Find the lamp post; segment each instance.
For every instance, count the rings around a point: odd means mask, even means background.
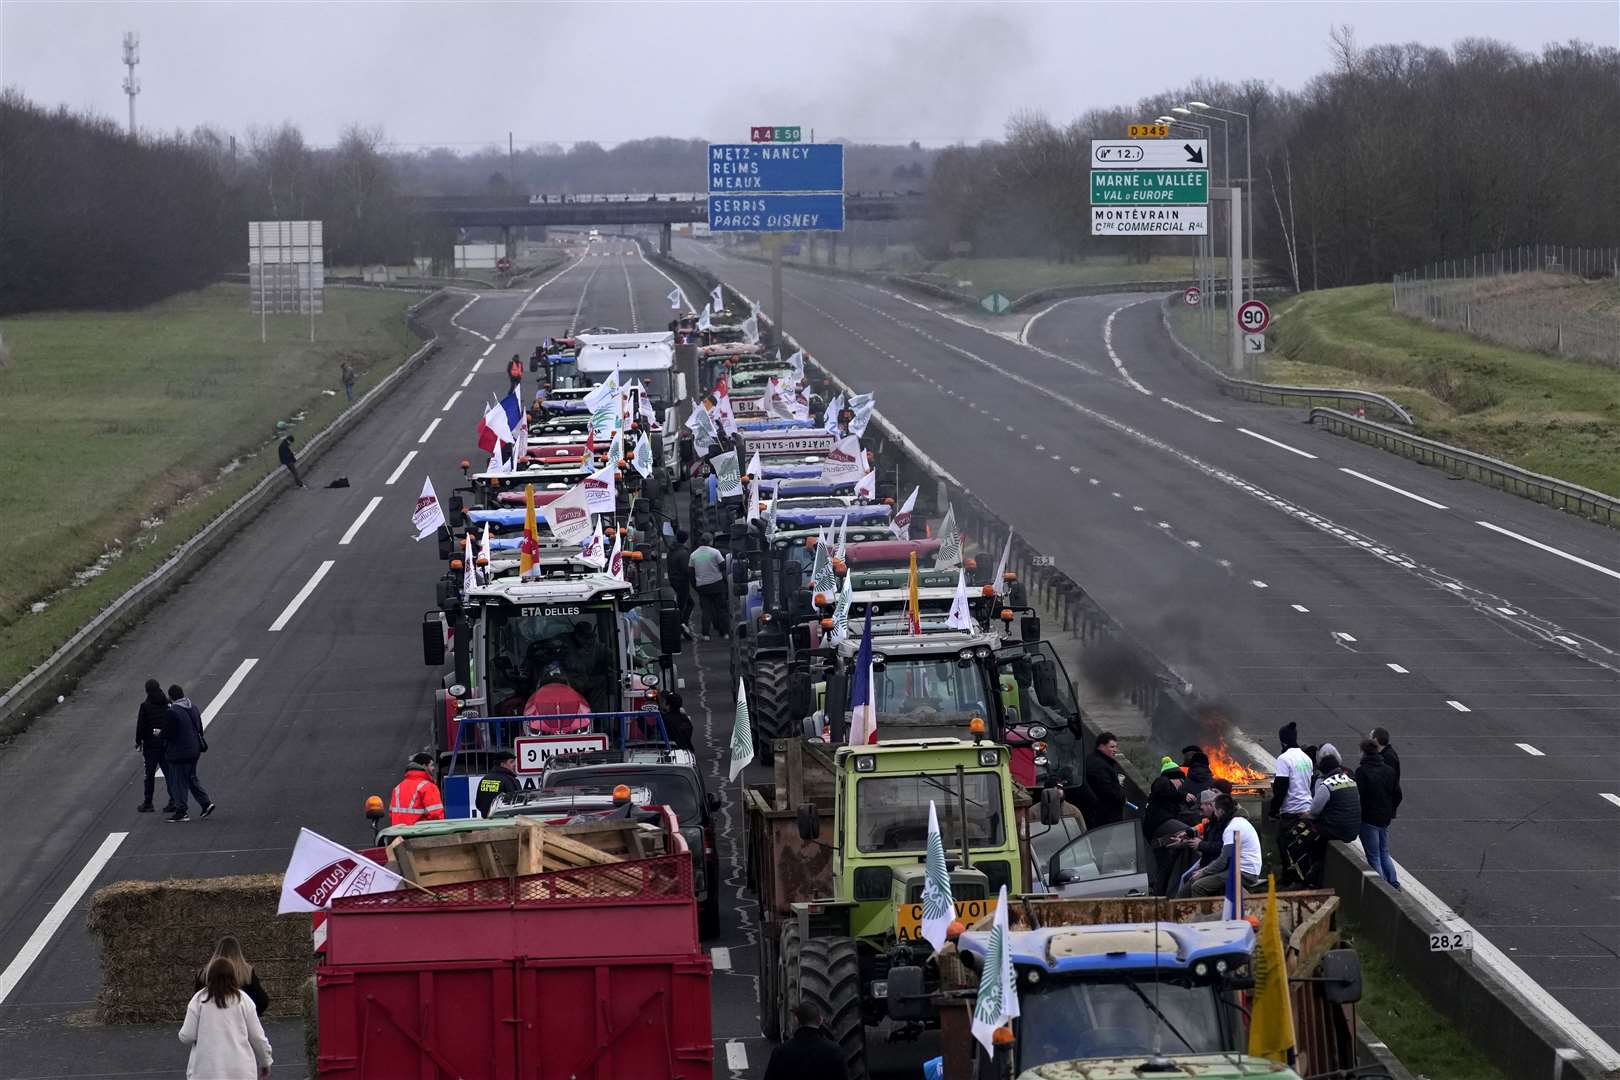
[[[1196,273],[1202,298],[1200,303],[1199,320],[1203,325],[1206,335],[1212,334],[1215,323],[1214,311],[1215,293],[1213,277],[1215,253],[1213,233],[1207,232],[1198,238],[1199,261],[1200,265]],[[1192,131],[1196,137],[1207,139],[1212,131],[1207,125],[1169,115],[1162,115],[1156,118],[1158,122]],[[1189,113],[1184,109],[1173,109],[1172,112]]]
[[[1252,261],[1255,257],[1253,242],[1254,210],[1253,205],[1253,191],[1251,119],[1248,113],[1213,106],[1199,101],[1191,101],[1188,106],[1195,109],[1239,117],[1244,123],[1246,215],[1246,240],[1248,258]],[[1247,276],[1247,298],[1254,299],[1254,268],[1251,262]]]

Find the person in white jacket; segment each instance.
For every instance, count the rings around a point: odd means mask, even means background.
[[[267,1080],[272,1062],[271,1048],[251,999],[240,989],[234,965],[226,957],[217,957],[208,965],[205,987],[197,992],[189,1002],[185,1019],[177,1037],[191,1048],[186,1076],[190,1080]]]

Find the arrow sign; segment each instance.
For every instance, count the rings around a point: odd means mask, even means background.
[[[1179,146],[1167,140],[1151,139],[1094,139],[1091,144],[1091,168],[1106,169],[1186,170],[1190,168],[1207,168],[1207,140],[1201,139],[1188,140]]]
[[[1265,335],[1261,333],[1244,333],[1245,353],[1258,354],[1265,352]]]
[[[1187,155],[1186,162],[1191,163],[1202,164],[1204,160],[1202,147],[1195,148],[1190,144],[1184,144],[1183,149]]]

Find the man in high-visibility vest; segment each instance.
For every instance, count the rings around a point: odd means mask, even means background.
[[[407,825],[426,820],[444,820],[445,814],[442,794],[433,777],[433,756],[426,753],[418,753],[409,760],[403,779],[393,788],[390,799],[391,825]]]

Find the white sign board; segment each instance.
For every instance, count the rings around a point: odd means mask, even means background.
[[[744,434],[742,439],[744,451],[751,454],[756,452],[763,456],[813,454],[824,453],[832,448],[836,441],[830,433],[805,431],[800,433],[761,435]]]
[[[454,265],[456,269],[495,269],[498,260],[506,253],[503,244],[456,244],[454,248]]]
[[[604,734],[579,734],[575,735],[536,736],[519,737],[514,742],[514,752],[518,754],[517,769],[519,773],[542,773],[550,759],[562,755],[608,749],[608,737]]]
[[[248,251],[250,312],[260,314],[313,314],[322,312],[324,295],[324,266],[323,223],[319,221],[249,221]]]
[[[1469,930],[1434,933],[1429,934],[1430,952],[1473,951],[1473,932]]]
[[[1244,333],[1245,346],[1244,351],[1248,354],[1259,354],[1265,352],[1265,335],[1261,333]]]
[[[1208,230],[1208,206],[1093,206],[1091,234],[1097,236],[1207,235]]]
[[[1092,143],[1091,168],[1096,169],[1207,169],[1209,163],[1207,139],[1180,140],[1168,139],[1122,140],[1094,139]]]

